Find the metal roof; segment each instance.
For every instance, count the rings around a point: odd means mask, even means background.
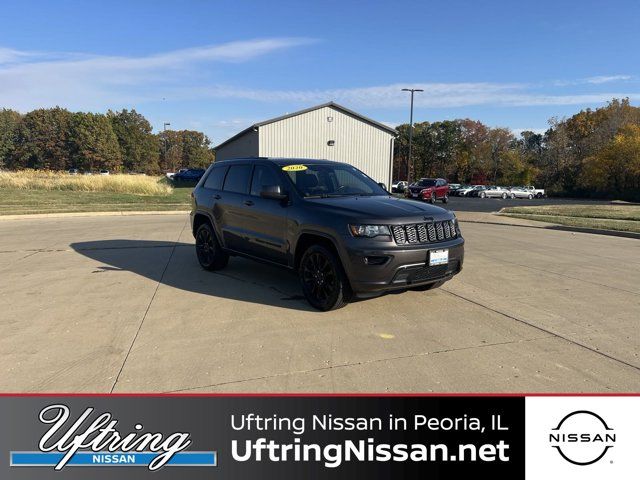
[[[213,148],[215,150],[229,143],[245,134],[262,126],[280,121],[326,107],[330,107],[355,117],[373,126],[384,130],[393,135],[397,135],[397,131],[390,127],[351,110],[332,101],[322,104],[298,111],[273,118],[260,122],[254,124],[238,133],[225,141]]]

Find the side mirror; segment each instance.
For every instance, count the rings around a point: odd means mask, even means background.
[[[288,195],[282,191],[280,185],[269,185],[261,187],[263,188],[259,195],[263,198],[278,200],[284,200],[288,198]]]
[[[386,185],[384,183],[380,182],[377,184],[383,189],[386,191],[388,191]]]

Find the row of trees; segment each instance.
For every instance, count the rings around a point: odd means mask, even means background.
[[[526,131],[517,136],[506,128],[490,128],[480,122],[467,119],[449,121],[415,123],[414,128],[412,153],[414,169],[410,178],[429,176],[441,176],[458,183],[492,183],[506,185],[534,184],[545,187],[552,194],[576,196],[611,197],[640,200],[640,108],[631,106],[628,99],[620,100],[614,99],[603,108],[584,110],[566,119],[551,118],[549,129],[543,134]],[[397,178],[407,178],[407,165],[409,124],[398,126],[399,135],[396,145],[394,170]]]
[[[173,171],[182,167],[206,167],[215,159],[208,137],[201,132],[188,130],[174,131],[170,130],[153,134],[151,125],[145,117],[133,110],[109,111],[105,114],[73,112],[57,107],[49,109],[38,109],[23,115],[13,110],[0,109],[0,168],[17,169],[27,168],[61,170],[76,168],[85,171],[107,170],[155,174],[166,171]]]

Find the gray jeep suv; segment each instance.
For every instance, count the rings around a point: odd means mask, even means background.
[[[230,256],[238,255],[279,265],[297,271],[306,298],[313,307],[323,311],[341,308],[354,294],[360,297],[373,296],[390,290],[412,288],[425,290],[439,286],[462,269],[465,244],[454,214],[442,208],[395,197],[369,177],[349,164],[322,160],[266,158],[249,158],[220,161],[212,164],[194,189],[191,216],[192,231],[195,237],[197,258],[203,268],[213,271],[225,267]]]

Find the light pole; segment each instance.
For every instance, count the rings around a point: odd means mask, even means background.
[[[415,89],[403,88],[402,91],[412,92],[411,93],[410,121],[409,142],[409,148],[407,162],[407,181],[410,186],[411,182],[411,176],[412,156],[411,158],[412,150],[413,122],[413,116],[414,94],[416,92],[423,92],[423,89]]]
[[[167,160],[167,143],[166,130],[167,126],[170,126],[171,124],[167,122],[166,121],[163,125],[163,130],[164,136],[163,134],[164,146],[164,157],[165,163]],[[175,170],[172,164],[172,171]]]

